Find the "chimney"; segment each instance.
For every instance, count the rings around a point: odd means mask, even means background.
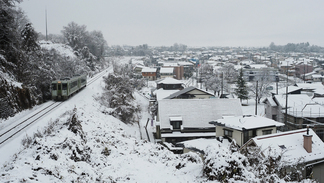
[[[313,152],[312,151],[312,135],[309,135],[309,126],[307,126],[307,134],[302,136],[305,138],[304,139],[304,149],[309,153]]]

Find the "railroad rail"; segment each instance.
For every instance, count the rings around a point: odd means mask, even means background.
[[[13,137],[26,128],[47,114],[52,111],[63,103],[64,102],[53,102],[53,103],[49,105],[43,109],[34,114],[26,119],[20,122],[19,122],[13,126],[3,130],[5,132],[0,132],[0,145],[1,145]]]

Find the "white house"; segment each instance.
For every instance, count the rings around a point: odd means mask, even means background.
[[[224,116],[238,116],[242,115],[242,109],[240,101],[237,99],[182,99],[175,100],[173,99],[164,99],[159,101],[158,106],[158,110],[156,130],[156,137],[164,142],[176,143],[187,140],[198,138],[215,138],[215,128],[213,124],[209,124],[208,122],[218,119],[222,118]]]
[[[172,67],[168,68],[162,67],[160,70],[160,76],[162,79],[165,78],[169,77],[172,78],[174,77],[174,68]]]
[[[221,119],[210,121],[209,124],[212,124],[216,126],[216,137],[224,136],[236,141],[236,142],[240,147],[250,139],[256,136],[261,136],[261,135],[277,133],[277,127],[283,126],[284,124],[270,119],[259,116],[251,115],[242,115],[244,116],[228,117],[224,117]]]

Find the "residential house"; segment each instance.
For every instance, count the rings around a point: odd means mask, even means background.
[[[324,79],[324,75],[318,74],[313,74],[311,77],[312,81],[315,82],[319,82],[323,83]]]
[[[297,63],[295,66],[295,71],[296,77],[303,78],[305,78],[305,74],[310,72],[313,71],[313,66],[309,64],[301,63]]]
[[[165,68],[167,67],[162,67],[160,70],[160,75],[161,79],[168,78],[173,78],[174,76],[174,69],[173,67]]]
[[[301,91],[302,93],[306,93],[308,95],[312,97],[320,97],[323,93],[324,92],[320,92],[324,90],[324,87],[322,83],[318,82],[313,82],[315,83],[296,83],[294,86],[300,87],[302,89]]]
[[[193,86],[192,86],[185,88],[175,93],[174,93],[164,99],[202,99],[211,98],[215,98],[215,96],[213,94],[203,90],[197,88]]]
[[[300,160],[300,171],[302,171],[304,177],[310,178],[318,182],[324,182],[324,176],[323,172],[324,168],[324,146],[323,142],[316,134],[312,129],[298,129],[300,130],[289,131],[285,132],[254,137],[241,147],[240,150],[243,154],[247,148],[251,147],[260,147],[262,151],[264,156],[268,156],[270,152],[266,150],[270,148],[272,152],[283,153],[282,160],[288,163],[292,163]],[[286,172],[290,170],[288,166],[285,170],[281,170]]]
[[[251,115],[243,115],[239,116],[235,116],[225,117],[212,121],[208,123],[211,124],[215,125],[216,129],[216,137],[220,137],[221,136],[226,137],[230,139],[235,140],[238,145],[241,146],[249,140],[254,137],[269,134],[277,133],[277,127],[285,126],[284,125],[284,124],[270,119],[259,116]]]
[[[324,107],[318,103],[312,100],[312,98],[305,94],[301,94],[293,95],[292,94],[288,95],[288,100],[286,101],[286,95],[275,95],[264,100],[266,117],[280,122],[285,123],[285,130],[292,130],[304,128],[308,125],[312,127],[321,139],[324,140]],[[287,110],[286,107],[286,103],[287,101]]]
[[[165,79],[158,80],[157,83],[157,89],[163,88],[165,90],[179,90],[183,89],[183,86],[182,86],[184,83],[176,79],[170,78],[163,78]]]
[[[295,60],[292,58],[288,58],[283,61],[280,61],[279,63],[279,67],[280,69],[279,70],[281,74],[287,74],[288,72],[288,76],[294,76],[295,74],[294,66],[295,64]]]
[[[157,89],[158,90],[152,91],[152,101],[153,103],[157,101],[161,100],[169,96],[174,93],[175,93],[184,88],[184,84],[183,82],[173,78],[166,78],[156,81],[157,85]]]
[[[184,78],[188,78],[192,76],[194,69],[194,64],[190,62],[178,62],[179,67],[180,66],[183,66],[183,76]]]
[[[143,78],[145,78],[152,81],[152,80],[156,80],[157,78],[157,69],[155,68],[143,68],[142,70],[142,74]]]
[[[156,131],[155,135],[156,139],[161,139],[162,142],[169,142],[174,144],[178,142],[199,138],[215,138],[215,126],[207,122],[222,118],[224,116],[238,116],[242,115],[242,110],[240,101],[237,99],[188,99],[185,100],[183,99],[176,100],[172,99],[165,99],[159,101],[158,106],[158,113],[156,121]]]

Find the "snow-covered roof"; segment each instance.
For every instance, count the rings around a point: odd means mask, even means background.
[[[307,162],[315,160],[324,159],[324,145],[322,141],[316,134],[312,129],[309,129],[309,134],[312,135],[312,152],[308,153],[303,146],[303,142],[304,138],[303,135],[306,135],[307,129],[301,129],[299,130],[289,131],[285,132],[260,136],[253,138],[252,139],[256,145],[264,149],[271,147],[271,150],[276,151],[274,152],[280,153],[285,150],[284,156],[289,160],[295,161],[299,158],[303,158]],[[268,151],[264,151],[265,154]]]
[[[263,128],[273,126],[278,126],[276,127],[283,126],[284,126],[284,124],[279,122],[277,122],[271,119],[259,116],[251,115],[242,115],[244,116],[228,117],[221,119],[219,119],[211,123],[215,124],[216,126],[221,125],[229,128],[238,130],[242,131],[244,129],[250,129]]]
[[[264,101],[264,102],[267,101],[269,102],[270,106],[277,106],[277,105],[273,99],[272,97],[267,97]]]
[[[179,80],[172,78],[169,77],[165,78],[162,80],[157,81],[157,84],[163,84],[161,83],[166,84],[183,84],[183,82]]]
[[[178,62],[178,65],[183,66],[193,66],[194,64],[190,62]]]
[[[206,150],[208,146],[215,145],[223,146],[226,147],[230,145],[229,141],[227,139],[223,139],[223,142],[221,142],[215,139],[211,139],[199,138],[198,139],[190,140],[177,143],[177,144],[181,144],[186,148],[190,149],[192,148],[197,149],[203,151],[205,151]]]
[[[268,66],[264,64],[251,64],[250,67],[253,68],[258,69],[267,68]]]
[[[176,63],[163,62],[163,66],[169,66],[174,67],[179,65]]]
[[[324,76],[320,74],[314,74],[313,73],[312,78],[324,78]]]
[[[160,69],[160,72],[161,74],[166,73],[173,73],[174,68],[164,68],[164,67]]]
[[[148,67],[142,69],[142,73],[145,72],[156,72],[157,69],[155,68],[146,68]]]
[[[215,132],[208,132],[202,133],[204,132],[198,133],[194,133],[196,132],[190,133],[184,133],[178,132],[175,132],[171,133],[162,133],[161,136],[163,138],[178,137],[198,137],[196,136],[203,137],[213,137],[215,136]]]
[[[249,65],[255,63],[251,60],[244,60],[240,62],[240,64],[245,65]]]
[[[314,90],[314,93],[322,95],[324,94],[324,88],[318,88]]]
[[[180,91],[178,90],[165,90],[162,88],[159,89],[154,91],[153,93],[155,94],[158,101],[163,99],[169,96],[174,93]]]
[[[294,86],[288,86],[288,94],[295,91],[299,90],[303,89],[302,88]],[[279,89],[278,90],[278,94],[286,94],[286,87],[284,87]]]
[[[185,88],[175,93],[174,93],[164,99],[171,99],[179,96],[185,93],[189,92],[193,90],[199,90],[199,91],[204,93],[208,95],[214,96],[212,93],[199,89],[193,86],[192,86]]]
[[[212,127],[215,126],[208,123],[208,122],[222,118],[222,116],[238,116],[243,115],[241,104],[238,99],[183,99],[175,100],[169,99],[159,100],[158,106],[159,120],[162,128],[169,128],[170,126],[169,118],[173,116],[181,116],[183,120],[183,127]]]
[[[319,82],[314,82],[316,83],[296,83],[296,85],[304,90],[311,90],[322,89],[324,88],[323,84]]]
[[[317,103],[313,101],[310,97],[305,94],[298,94],[296,95],[288,95],[288,102],[287,100],[288,106],[287,113],[292,116],[299,117],[323,117],[324,115],[324,107]],[[286,105],[286,96],[284,95],[274,95],[275,99],[283,109]]]
[[[294,108],[299,110],[299,111],[303,109],[306,104],[313,103],[311,99],[308,95],[304,94],[298,94],[294,95],[288,95],[288,100],[287,102],[288,108]],[[282,108],[285,108],[286,104],[286,95],[282,95],[282,94],[280,95],[274,95],[275,100],[277,101]]]

